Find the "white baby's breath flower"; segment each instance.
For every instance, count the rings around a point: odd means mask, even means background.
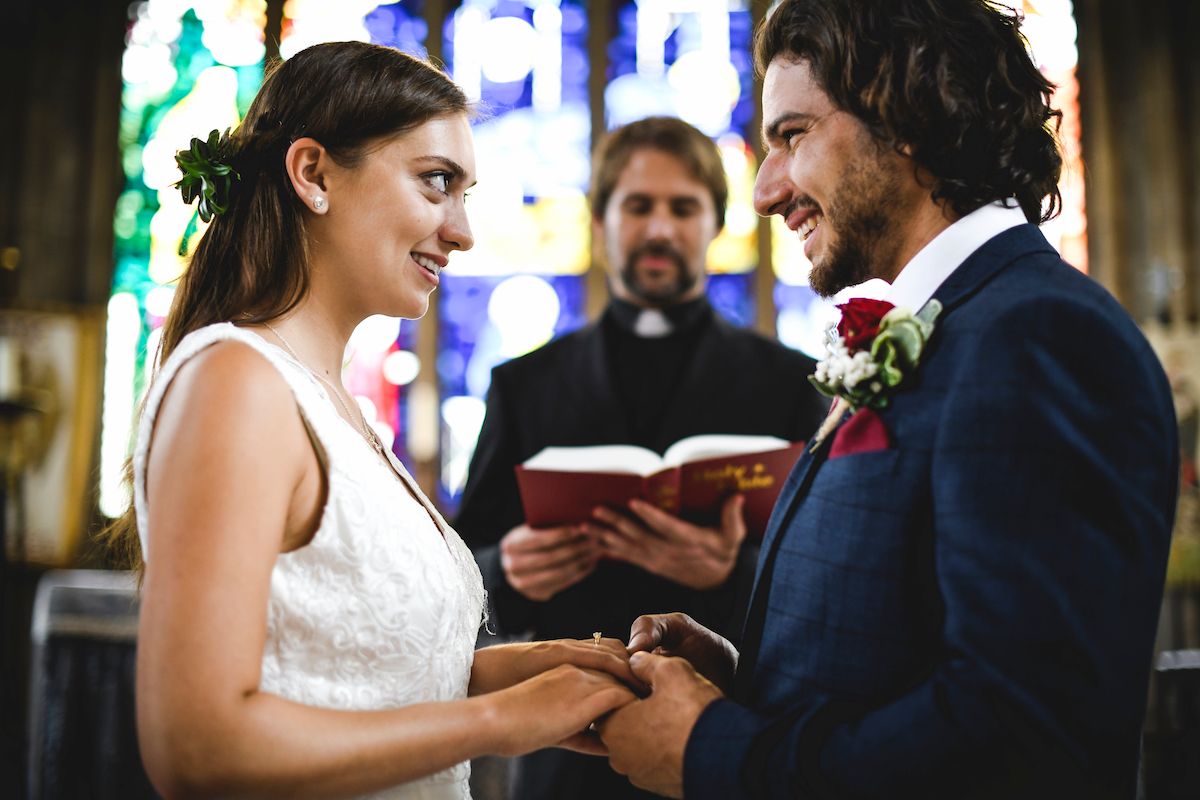
[[[867,351],[859,351],[846,361],[844,374],[842,381],[846,388],[853,389],[857,384],[874,376],[879,368]]]

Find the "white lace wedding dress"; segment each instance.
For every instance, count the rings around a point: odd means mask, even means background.
[[[306,368],[284,351],[251,332],[225,322],[200,329],[184,338],[158,373],[148,395],[134,455],[135,506],[143,551],[148,563],[154,555],[147,548],[148,505],[145,490],[147,448],[160,400],[179,367],[202,349],[218,341],[234,339],[254,348],[276,367],[292,389],[304,420],[322,449],[329,479],[328,499],[318,529],[309,545],[278,556],[271,575],[267,630],[260,689],[308,705],[353,710],[394,708],[421,702],[458,699],[466,696],[476,638],[485,603],[482,579],[470,551],[427,500],[399,461],[390,455],[392,470],[336,411],[333,398]],[[463,800],[470,797],[468,762],[372,796],[397,800]]]

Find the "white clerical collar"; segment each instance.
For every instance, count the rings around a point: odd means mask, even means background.
[[[916,312],[927,302],[946,279],[973,253],[996,235],[1027,222],[1023,212],[1018,206],[1007,207],[1000,201],[983,206],[958,220],[937,235],[906,264],[894,280],[884,298],[896,306]]]
[[[669,318],[659,309],[648,308],[641,310],[636,319],[633,330],[636,335],[643,338],[660,338],[673,333],[674,327]]]

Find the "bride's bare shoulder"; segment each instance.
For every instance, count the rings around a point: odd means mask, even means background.
[[[233,436],[248,444],[255,440],[267,440],[290,431],[303,436],[295,398],[285,378],[266,356],[247,343],[235,340],[223,340],[206,347],[181,365],[166,389],[155,420],[155,440],[174,435],[175,425],[186,425],[187,430],[200,431],[215,437]]]
[[[213,388],[234,392],[261,391],[271,392],[273,388],[282,392],[289,392],[285,379],[266,356],[248,343],[235,339],[225,339],[208,345],[191,357],[180,366],[172,382],[172,388],[178,386],[209,385]]]

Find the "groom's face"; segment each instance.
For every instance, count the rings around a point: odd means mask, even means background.
[[[857,117],[836,107],[815,79],[807,62],[776,58],[766,70],[763,93],[763,142],[767,153],[756,180],[754,198],[756,211],[763,216],[778,214],[802,240],[804,251],[812,265],[809,279],[814,290],[824,296],[875,277],[891,280],[900,268],[898,247],[907,205],[912,202],[915,178],[909,161],[876,140]]]

